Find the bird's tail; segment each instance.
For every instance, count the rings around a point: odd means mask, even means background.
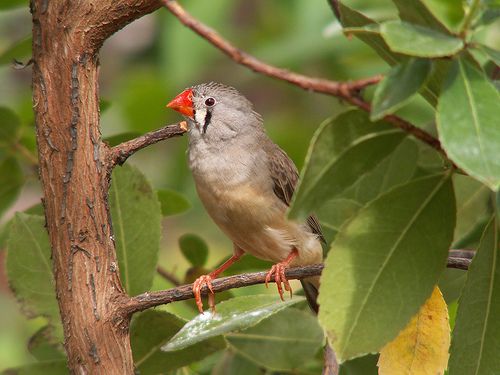
[[[319,287],[319,276],[311,277],[300,280],[307,300],[310,307],[315,313],[317,315],[319,310],[319,306],[317,302],[318,293]]]

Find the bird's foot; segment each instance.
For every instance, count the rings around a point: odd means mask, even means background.
[[[277,286],[278,292],[282,301],[284,301],[284,295],[283,288],[290,293],[290,299],[292,296],[292,289],[289,282],[286,277],[285,272],[286,269],[294,258],[299,255],[296,249],[294,249],[285,260],[272,266],[270,270],[266,276],[265,281],[266,288],[268,288],[268,283],[270,282],[274,273],[274,280]]]
[[[208,289],[208,300],[209,306],[213,313],[215,313],[215,294],[213,289],[212,282],[219,274],[223,272],[243,255],[243,251],[237,247],[235,247],[235,251],[233,255],[220,266],[217,269],[206,275],[203,275],[196,279],[193,285],[192,289],[198,309],[203,314],[203,305],[201,297],[201,290],[205,284]]]
[[[290,297],[292,297],[292,290],[290,285],[285,275],[285,270],[287,266],[282,263],[278,263],[272,266],[266,277],[265,282],[267,288],[268,284],[271,279],[274,273],[274,279],[277,286],[278,292],[282,301],[284,301],[283,290],[282,283],[285,290],[290,292]]]
[[[201,296],[201,290],[205,284],[208,289],[208,302],[209,306],[213,313],[215,313],[215,294],[213,290],[212,281],[214,278],[209,274],[207,275],[203,275],[196,279],[193,284],[192,288],[197,306],[199,311],[203,314],[203,304]]]

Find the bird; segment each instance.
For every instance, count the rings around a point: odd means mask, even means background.
[[[320,263],[323,258],[322,243],[324,239],[319,222],[313,214],[303,222],[287,219],[287,213],[299,176],[296,166],[284,151],[270,139],[265,130],[262,117],[255,111],[251,102],[233,87],[211,81],[187,88],[168,103],[167,107],[181,113],[187,121],[188,143],[188,162],[199,197],[212,220],[233,243],[233,255],[215,270],[196,279],[192,287],[198,309],[203,314],[201,290],[206,284],[208,291],[208,305],[215,312],[215,295],[211,282],[245,254],[275,263],[265,277],[266,286],[274,278],[280,298],[284,300],[283,289],[292,295],[292,289],[285,275],[286,268]],[[319,277],[311,277],[301,280],[307,299],[313,310],[318,311],[316,300],[319,288]]]

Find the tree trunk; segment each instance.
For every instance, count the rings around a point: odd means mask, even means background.
[[[33,96],[40,167],[39,173],[43,189],[46,223],[52,247],[53,267],[70,371],[77,374],[133,374],[133,363],[129,339],[129,319],[116,314],[116,309],[127,297],[120,281],[107,198],[109,186],[108,147],[102,143],[99,125],[98,60],[97,51],[107,37],[134,19],[157,8],[160,3],[135,1],[91,1],[33,0],[31,4],[33,19]]]

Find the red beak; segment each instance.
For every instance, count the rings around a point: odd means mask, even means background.
[[[177,111],[186,116],[192,118],[194,114],[192,99],[192,89],[185,89],[182,93],[178,95],[171,101],[165,106]]]

